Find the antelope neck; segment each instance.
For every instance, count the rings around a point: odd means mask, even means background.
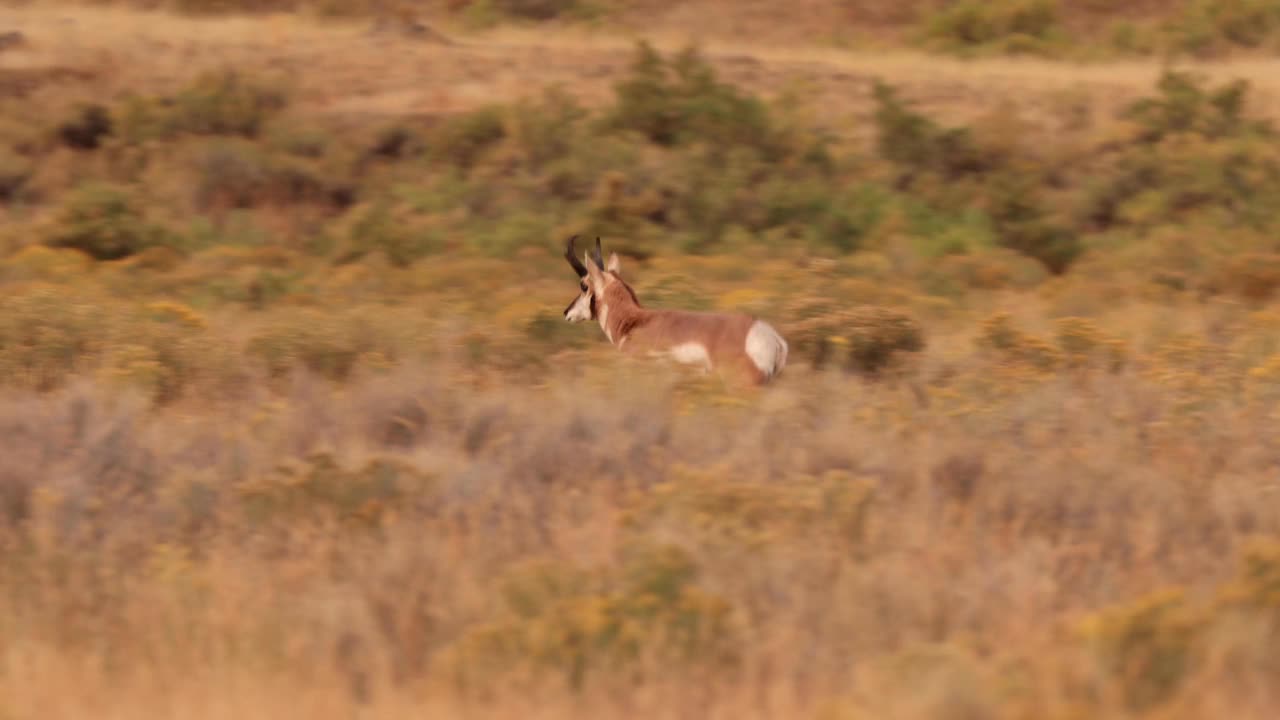
[[[647,320],[648,311],[638,305],[630,293],[622,286],[615,284],[606,291],[600,305],[599,316],[600,325],[611,343],[620,348],[629,337],[632,331],[643,324]]]

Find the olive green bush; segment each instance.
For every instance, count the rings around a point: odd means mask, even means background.
[[[935,13],[925,16],[924,36],[933,46],[952,52],[971,52],[1048,53],[1064,38],[1059,22],[1058,3],[1053,0],[996,0],[988,3],[977,0],[955,0],[946,4]]]
[[[73,192],[62,209],[57,223],[44,241],[50,246],[77,249],[99,260],[116,260],[134,255],[147,248],[171,242],[171,236],[162,228],[147,220],[139,198],[133,189],[100,182],[84,184]]]
[[[224,68],[200,73],[186,85],[171,95],[160,97],[131,95],[123,100],[114,115],[112,126],[126,142],[139,143],[155,139],[166,139],[185,134],[257,137],[272,117],[287,107],[288,97],[281,84],[235,68]]]

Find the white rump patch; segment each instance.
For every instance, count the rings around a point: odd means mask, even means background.
[[[752,325],[747,335],[745,343],[745,351],[755,365],[766,378],[771,378],[780,373],[786,364],[788,353],[788,345],[772,326],[762,320],[756,320]]]

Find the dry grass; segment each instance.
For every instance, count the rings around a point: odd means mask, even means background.
[[[1012,252],[919,256],[902,227],[886,229],[875,246],[830,260],[784,238],[700,258],[659,251],[626,267],[646,303],[759,310],[796,345],[780,383],[745,395],[666,367],[622,361],[593,327],[567,327],[558,314],[575,290],[555,247],[519,227],[496,258],[465,249],[398,262],[309,249],[316,211],[303,203],[263,203],[243,226],[192,199],[180,161],[128,176],[129,147],[90,154],[57,147],[34,153],[32,200],[1,207],[0,322],[0,720],[75,717],[747,717],[955,719],[1275,717],[1279,627],[1280,353],[1274,242],[1243,229],[1223,238],[1172,232],[1087,255],[1063,277],[1029,276]],[[58,119],[75,103],[184,88],[198,72],[231,66],[290,81],[284,133],[340,118],[359,133],[387,119],[452,113],[537,92],[552,82],[589,101],[606,99],[632,58],[629,37],[500,27],[441,46],[368,31],[368,23],[288,16],[196,19],[116,9],[33,4],[0,10],[0,26],[22,29],[30,43],[0,53],[0,93]],[[871,77],[885,77],[946,123],[963,122],[1007,101],[1051,128],[1081,106],[1100,125],[1159,76],[1155,64],[1072,65],[1004,59],[963,62],[881,49],[857,54],[783,42],[798,22],[766,44],[713,39],[707,53],[723,78],[764,96],[806,87],[822,125],[867,138]],[[127,175],[141,209],[119,222],[142,236],[167,203],[221,224],[220,244],[100,262],[29,239],[60,221],[63,195],[97,173]],[[1197,64],[1215,79],[1250,78],[1250,114],[1280,115],[1274,60]],[[657,6],[643,35],[674,50],[723,5]],[[809,366],[803,344],[870,351],[877,379]],[[770,23],[780,6],[753,2],[724,35]],[[501,154],[476,171],[500,195],[516,185]],[[153,148],[157,156],[207,150],[213,140],[198,135]],[[1183,291],[1153,282],[1145,253],[1189,282]],[[457,188],[406,182],[396,189],[418,204]],[[876,2],[841,6],[873,23],[898,23]],[[959,289],[924,295],[921,278],[936,270]],[[405,160],[401,178],[419,179],[433,159]],[[407,214],[429,229],[454,207]],[[880,368],[876,343],[906,348]],[[259,151],[277,137],[218,147]],[[1260,260],[1229,263],[1231,242]],[[815,26],[838,6],[811,2]]]
[[[260,387],[221,408],[154,411],[100,387],[82,384],[49,396],[10,395],[0,407],[7,506],[0,601],[6,647],[0,659],[0,694],[11,717],[263,716],[290,706],[317,717],[394,717],[429,712],[530,717],[605,716],[807,717],[825,707],[882,717],[960,717],[957,702],[991,717],[1121,708],[1112,697],[1148,680],[1096,674],[1089,645],[1071,629],[1100,609],[1125,606],[1159,588],[1179,587],[1208,598],[1235,578],[1239,554],[1257,537],[1280,538],[1273,405],[1181,376],[1181,360],[1146,360],[1121,373],[1025,374],[999,360],[977,362],[973,352],[951,381],[931,380],[924,397],[895,384],[867,384],[798,367],[768,392],[738,400],[693,380],[601,358],[594,367],[554,373],[541,388],[465,389],[465,370],[444,360],[334,387],[301,377],[279,398]],[[634,662],[595,656],[585,637],[595,603],[626,588],[634,557],[655,548],[677,547],[698,572],[691,590],[724,605],[730,622],[703,643],[727,642],[734,661],[721,667],[696,654],[687,669],[660,654],[661,621],[634,617],[642,651]],[[1209,702],[1243,717],[1265,717],[1276,708],[1274,695],[1237,698],[1200,656],[1170,707],[1191,718]],[[581,574],[588,584],[537,614],[513,614],[505,599],[518,578],[570,578]],[[514,656],[477,654],[477,638],[497,632],[531,632]],[[563,686],[576,652],[587,652],[581,688]],[[1266,665],[1245,665],[1232,682],[1263,682]],[[994,678],[1011,670],[1031,684],[1014,693]],[[1231,638],[1216,638],[1210,652],[1240,652]],[[522,653],[550,653],[542,675]],[[1212,365],[1208,375],[1233,384],[1228,366]],[[928,679],[907,668],[928,662]]]

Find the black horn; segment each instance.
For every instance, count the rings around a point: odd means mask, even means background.
[[[594,250],[594,260],[598,267],[603,270],[605,266],[602,256],[602,252],[600,238],[597,237]]]
[[[584,277],[589,273],[581,261],[576,258],[575,253],[574,245],[578,235],[574,235],[568,239],[565,257],[571,266],[575,271],[579,277]]]

